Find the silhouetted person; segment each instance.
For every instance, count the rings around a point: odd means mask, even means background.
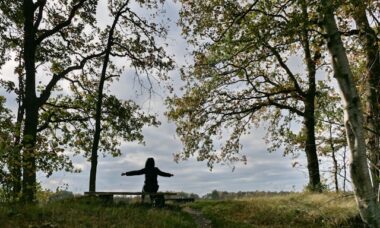
[[[127,176],[140,175],[145,174],[145,182],[143,188],[143,192],[150,193],[157,193],[159,186],[157,181],[157,177],[158,175],[166,177],[170,177],[175,175],[168,173],[162,171],[156,167],[155,168],[155,163],[153,158],[147,158],[144,169],[126,172],[121,174],[122,176],[126,175]],[[142,202],[144,202],[145,195],[143,193],[142,198]],[[152,196],[150,195],[151,200],[152,200]]]

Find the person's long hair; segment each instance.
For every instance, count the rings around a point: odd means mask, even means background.
[[[145,164],[145,168],[147,169],[151,169],[155,167],[155,162],[153,158],[151,157],[147,159]]]

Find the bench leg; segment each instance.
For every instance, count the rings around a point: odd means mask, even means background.
[[[99,195],[100,199],[102,199],[103,202],[107,204],[109,204],[113,202],[113,195]]]
[[[150,195],[150,197],[153,207],[164,207],[165,205],[165,199],[163,195],[158,195],[154,196]]]

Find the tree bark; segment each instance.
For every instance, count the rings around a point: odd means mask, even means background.
[[[316,147],[315,138],[315,126],[314,107],[314,103],[306,103],[305,106],[305,116],[304,116],[306,131],[306,141],[305,150],[308,164],[309,182],[308,187],[310,191],[317,192],[322,192],[322,186],[320,181],[319,164]],[[314,97],[312,99],[314,102]]]
[[[337,80],[341,93],[342,99],[344,103],[345,125],[347,135],[347,139],[351,154],[350,170],[353,184],[353,188],[361,217],[363,221],[372,227],[380,227],[380,212],[379,207],[376,201],[376,196],[373,190],[368,169],[363,123],[363,114],[359,96],[355,85],[345,49],[334,17],[334,9],[330,0],[320,0],[320,11],[323,19],[322,24],[327,36],[328,48],[332,59],[332,63],[334,72],[334,76]]]

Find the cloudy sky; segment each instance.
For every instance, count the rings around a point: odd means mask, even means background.
[[[145,146],[134,143],[123,143],[121,149],[123,153],[121,157],[116,158],[99,156],[97,179],[97,191],[140,191],[144,181],[144,176],[122,177],[121,172],[143,168],[147,157],[154,157],[157,165],[161,170],[175,174],[172,178],[159,177],[160,191],[180,191],[191,192],[203,195],[215,189],[229,191],[248,191],[263,190],[270,191],[293,190],[300,191],[307,183],[307,173],[305,167],[305,160],[303,156],[297,158],[283,157],[282,152],[278,151],[270,154],[266,151],[266,147],[263,137],[265,133],[263,129],[253,129],[251,134],[242,138],[243,149],[241,153],[246,155],[248,160],[247,165],[236,163],[234,171],[232,166],[225,165],[216,165],[211,172],[205,162],[199,162],[194,158],[177,163],[173,162],[173,154],[181,149],[182,145],[175,133],[175,124],[167,121],[164,115],[165,109],[163,102],[168,93],[163,87],[155,86],[155,94],[151,97],[144,93],[135,93],[140,90],[134,82],[133,73],[127,71],[122,76],[119,82],[111,87],[114,94],[123,99],[133,99],[148,112],[157,114],[162,122],[161,126],[144,128]],[[45,178],[43,174],[39,172],[38,177],[43,187],[53,190],[57,188],[65,188],[76,193],[82,193],[88,190],[88,183],[90,167],[88,162],[80,156],[72,157],[75,167],[81,168],[81,173],[71,173],[59,172],[54,174],[49,178]],[[164,6],[167,15],[172,21],[168,37],[166,41],[169,45],[167,51],[174,56],[179,66],[191,61],[191,57],[186,52],[187,42],[181,37],[180,29],[177,25],[179,5],[169,1]],[[8,64],[3,68],[1,77],[12,79],[13,65]],[[0,88],[0,94],[8,98],[7,106],[15,108],[14,96],[8,94]],[[177,90],[180,86],[178,71],[174,71],[170,73]],[[100,23],[107,24],[107,13],[99,11],[98,18]],[[301,166],[293,168],[291,164],[295,161],[301,162]]]

